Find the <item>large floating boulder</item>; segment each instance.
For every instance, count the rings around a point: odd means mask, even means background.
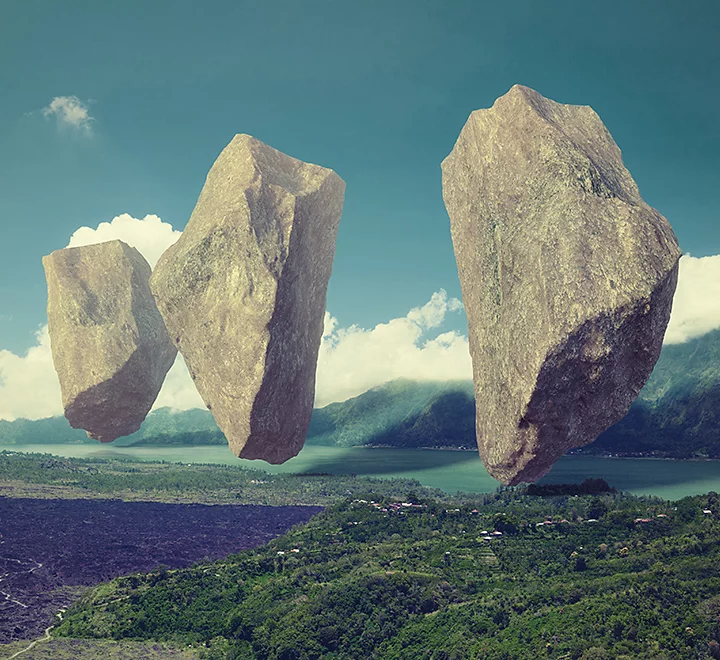
[[[219,156],[210,171],[195,208],[181,238],[162,255],[151,277],[151,286],[171,336],[183,356],[197,388],[229,442],[231,450],[240,457],[281,463],[298,454],[304,443],[313,406],[317,358],[323,330],[327,286],[330,278],[346,183],[331,170],[292,158],[247,135],[237,135]]]
[[[53,361],[59,378],[65,415],[72,427],[86,429],[89,437],[108,442],[137,431],[156,399],[166,375],[178,353],[168,334],[149,287],[150,266],[137,250],[118,240],[103,243],[58,250],[43,258],[48,288],[48,321]]]
[[[671,308],[680,253],[674,233],[666,219],[642,200],[635,182],[623,164],[620,151],[602,121],[590,107],[559,104],[524,86],[515,86],[491,107],[472,112],[449,156],[442,163],[443,196],[450,217],[453,242],[468,321],[477,413],[476,432],[480,456],[491,475],[507,485],[541,478],[567,450],[589,443],[624,416],[649,376],[658,357]]]

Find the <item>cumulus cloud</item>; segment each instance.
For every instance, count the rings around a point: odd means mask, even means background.
[[[443,380],[470,379],[472,375],[467,339],[457,332],[444,332],[433,337],[429,331],[440,326],[448,314],[462,310],[462,303],[454,298],[449,298],[444,290],[439,290],[424,306],[411,309],[406,316],[366,329],[354,325],[344,328],[339,326],[337,319],[326,311],[323,336],[318,359],[315,405],[319,407],[358,395],[370,388],[396,378],[405,378],[417,380]],[[166,406],[180,410],[205,407],[182,360],[179,356],[158,398],[154,408]]]
[[[77,96],[60,96],[54,98],[41,112],[47,117],[55,116],[59,128],[70,128],[88,136],[92,135],[92,124],[94,120],[89,113],[88,103],[81,101]]]
[[[684,254],[680,260],[678,281],[670,320],[664,339],[664,344],[675,344],[684,342],[720,327],[720,255],[697,258]]]
[[[462,309],[461,303],[441,290],[433,295],[427,304],[409,311],[407,315],[367,329],[354,325],[344,328],[327,312],[325,316],[325,329],[318,361],[316,405],[320,406],[355,396],[374,386],[398,377],[422,380],[443,380],[471,378],[470,361],[466,338],[455,332],[445,332],[432,337],[429,332],[441,325],[449,312],[456,312]],[[52,362],[48,332],[46,325],[37,334],[38,345],[31,348],[25,356],[19,356],[7,351],[0,351],[0,419],[11,420],[20,417],[33,419],[62,414],[59,384]],[[153,408],[168,407],[179,410],[205,407],[189,374],[183,359],[178,355]]]
[[[74,247],[105,242],[112,240],[119,239],[136,248],[153,267],[163,252],[171,245],[178,240],[182,232],[174,229],[171,224],[164,222],[156,215],[150,214],[141,219],[135,218],[126,213],[115,217],[109,222],[101,222],[95,229],[84,226],[75,231],[71,237],[67,247]]]
[[[53,365],[48,330],[46,324],[36,334],[36,345],[30,348],[25,355],[17,355],[7,350],[0,350],[0,419],[11,420],[18,418],[37,419],[63,413],[58,378]],[[180,237],[181,233],[155,215],[147,215],[142,219],[137,219],[127,214],[121,214],[111,221],[100,223],[97,228],[81,227],[71,235],[68,247],[93,244],[116,239],[122,240],[138,249],[153,267],[162,252]],[[165,401],[165,405],[182,409],[204,406],[181,359],[170,371],[158,401]]]
[[[401,377],[418,380],[450,380],[471,378],[471,364],[466,337],[456,332],[445,332],[430,338],[428,331],[441,325],[449,312],[456,312],[462,309],[462,302],[453,298],[449,299],[445,291],[441,290],[433,294],[429,302],[421,307],[410,310],[406,316],[366,329],[353,325],[346,328],[339,327],[336,319],[326,312],[324,336],[319,354],[316,393],[316,406],[320,407],[332,402],[345,400],[384,382]]]
[[[462,310],[462,303],[454,298],[448,299],[445,290],[434,293],[427,304],[409,311],[406,316],[366,329],[353,325],[347,328],[339,327],[337,319],[326,312],[323,337],[318,360],[316,390],[316,406],[320,407],[332,402],[346,400],[386,381],[401,377],[418,380],[450,380],[471,378],[471,366],[466,337],[454,332],[447,332],[428,338],[428,331],[441,325],[448,313]],[[154,408],[165,406],[179,410],[205,407],[182,359],[179,355],[177,360],[170,372]]]
[[[46,325],[36,333],[37,344],[29,349],[24,356],[17,355],[7,350],[0,350],[0,419],[11,421],[18,418],[36,419],[58,415],[63,413],[61,402],[59,382],[53,366],[50,348],[50,340]]]

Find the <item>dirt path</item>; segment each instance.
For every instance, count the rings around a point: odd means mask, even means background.
[[[26,560],[25,561],[16,559],[15,558],[1,557],[0,560],[11,562],[15,562],[21,565],[31,562],[36,565],[21,573],[26,573],[30,574],[42,567],[43,564],[32,559]],[[11,602],[27,609],[28,605],[12,597],[10,593],[0,590],[0,595],[4,596],[4,600]],[[6,579],[15,577],[18,573],[4,573],[0,578],[0,582],[2,582]]]
[[[51,639],[50,632],[55,626],[57,624],[53,624],[45,629],[44,635],[43,637],[33,641],[26,647],[16,652],[12,655],[5,660],[11,660],[35,647],[38,643],[43,642],[49,641]],[[60,621],[62,621],[63,615],[64,610],[60,610],[57,616],[59,617]]]

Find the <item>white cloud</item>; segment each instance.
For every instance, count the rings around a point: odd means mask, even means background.
[[[665,345],[681,343],[720,327],[720,255],[697,258],[684,254],[680,259],[678,283],[674,299],[672,312],[664,340]]]
[[[182,232],[174,229],[171,224],[163,222],[157,215],[148,214],[142,219],[135,218],[126,213],[115,217],[109,222],[101,222],[96,229],[85,226],[78,229],[72,234],[68,247],[74,247],[105,242],[112,240],[119,239],[136,248],[153,268],[161,255],[167,248],[178,240]]]
[[[345,400],[385,381],[400,377],[422,380],[439,380],[471,378],[470,361],[466,337],[454,332],[445,332],[433,338],[425,338],[427,331],[440,325],[448,312],[462,309],[461,303],[455,299],[449,299],[443,290],[434,294],[426,305],[412,310],[405,316],[366,330],[355,325],[345,328],[338,327],[338,321],[327,312],[325,316],[325,334],[322,341],[318,364],[316,405]],[[33,419],[62,414],[59,384],[52,362],[47,325],[37,335],[38,345],[31,348],[25,356],[19,356],[7,351],[0,351],[0,419],[28,418]],[[188,372],[183,359],[179,355],[166,379],[154,407],[170,407],[177,410],[205,407]]]
[[[462,310],[462,303],[454,298],[448,300],[446,292],[442,290],[433,294],[429,302],[422,307],[413,309],[404,317],[393,319],[372,329],[364,329],[354,325],[347,328],[340,328],[335,318],[326,312],[324,336],[319,354],[316,393],[316,406],[320,407],[332,402],[345,400],[381,383],[400,377],[418,380],[443,380],[468,379],[472,377],[471,364],[466,337],[455,332],[445,332],[433,338],[427,338],[427,331],[440,325],[448,313]]]
[[[18,418],[38,419],[63,414],[59,383],[53,366],[50,348],[50,340],[46,325],[36,333],[37,344],[29,349],[23,357],[6,350],[0,350],[0,419],[11,420]]]
[[[53,98],[51,102],[41,112],[47,117],[54,116],[59,127],[71,128],[83,134],[88,136],[92,135],[92,122],[95,120],[90,115],[87,103],[82,101],[77,96],[62,96]]]
[[[428,331],[441,325],[448,313],[462,310],[462,303],[441,290],[433,295],[428,303],[421,307],[410,310],[406,316],[366,329],[356,326],[340,327],[337,319],[326,311],[323,337],[318,360],[316,390],[316,406],[320,407],[336,401],[346,400],[386,381],[401,377],[419,380],[441,380],[472,379],[472,371],[467,338],[457,332],[447,332],[428,339]],[[665,343],[681,343],[720,326],[720,255],[698,259],[686,255],[681,258],[679,278],[671,319],[665,338]],[[177,371],[172,389],[174,399],[181,405],[163,404],[184,409],[184,402],[200,401],[194,386],[183,364]]]
[[[13,420],[18,418],[37,419],[64,414],[58,377],[53,366],[48,326],[44,325],[36,334],[37,345],[31,347],[23,357],[6,350],[0,350],[0,420]],[[153,408],[168,407],[178,410],[206,408],[193,383],[183,359],[179,354],[173,366],[169,371]]]

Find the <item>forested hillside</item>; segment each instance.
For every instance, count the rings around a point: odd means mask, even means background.
[[[307,658],[460,659],[652,659],[680,660],[719,657],[720,527],[717,493],[673,502],[614,494],[544,497],[514,489],[458,503],[409,494],[405,501],[357,495],[262,548],[186,569],[128,576],[99,587],[67,612],[55,634],[70,637],[153,640],[206,644],[205,658],[283,660]]]
[[[471,381],[425,382],[398,379],[371,389],[359,396],[314,410],[308,435],[308,444],[323,444],[339,446],[384,445],[403,447],[475,446],[473,387]]]

